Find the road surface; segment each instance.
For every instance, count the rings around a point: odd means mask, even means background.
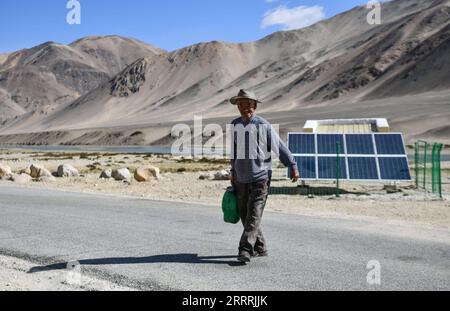
[[[123,285],[145,290],[372,290],[450,290],[450,231],[386,224],[369,220],[316,217],[266,212],[262,225],[269,244],[270,258],[255,258],[249,265],[238,264],[235,258],[242,226],[225,224],[219,207],[110,196],[5,186],[0,188],[0,254],[18,257],[37,264],[29,273],[65,269],[69,261],[80,261],[83,273]],[[368,263],[371,259],[380,262],[380,285],[371,285],[367,283]]]

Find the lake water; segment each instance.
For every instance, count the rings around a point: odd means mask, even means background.
[[[61,151],[68,152],[72,151],[81,152],[100,152],[142,154],[171,154],[171,147],[155,146],[0,146],[0,150],[4,150],[17,149],[22,150],[45,151]],[[204,152],[205,155],[222,155],[223,149],[217,149],[217,151],[212,153],[210,152]],[[446,162],[450,162],[450,154],[445,153],[441,155],[442,161]],[[414,154],[408,154],[408,158],[412,161],[414,160]],[[195,152],[200,152],[202,148],[195,148]],[[176,155],[183,156],[183,154],[174,154]]]
[[[41,151],[46,152],[50,151],[77,152],[103,152],[114,153],[157,154],[172,154],[171,147],[153,146],[0,146],[0,150],[9,150],[13,149],[24,150]],[[218,155],[222,154],[223,150],[218,148],[216,152],[204,152],[204,154],[209,155]],[[202,149],[200,148],[195,148],[193,152],[200,153]],[[182,153],[176,155],[182,156]]]

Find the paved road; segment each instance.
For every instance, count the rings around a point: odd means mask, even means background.
[[[222,222],[221,209],[208,206],[164,202],[36,189],[18,188],[7,186],[0,188],[0,253],[25,258],[37,263],[34,274],[47,269],[65,269],[67,261],[78,260],[83,265],[83,272],[111,280],[118,283],[143,289],[222,290],[365,290],[450,289],[450,235],[448,231],[394,227],[368,221],[299,216],[276,213],[266,213],[263,224],[272,257],[255,259],[247,266],[238,265],[234,257],[241,230],[240,225],[229,225]],[[381,265],[381,286],[368,286],[366,279],[368,271],[366,266],[369,260],[378,260]]]

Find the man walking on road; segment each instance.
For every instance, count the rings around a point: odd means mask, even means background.
[[[296,162],[286,145],[279,137],[269,122],[255,114],[257,107],[261,102],[256,97],[254,93],[241,89],[238,96],[231,98],[230,102],[238,107],[241,117],[232,121],[233,129],[233,138],[231,160],[231,182],[236,190],[240,217],[244,227],[244,231],[240,240],[238,260],[245,263],[250,261],[252,257],[263,257],[268,255],[266,243],[260,227],[262,216],[269,192],[272,170],[271,152],[275,153],[283,164],[290,169],[291,182],[297,182],[300,177]]]

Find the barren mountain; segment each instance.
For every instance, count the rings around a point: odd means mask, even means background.
[[[382,25],[369,25],[366,20],[368,9],[362,6],[303,29],[275,33],[258,41],[235,44],[215,41],[193,45],[170,53],[122,38],[86,38],[66,46],[49,43],[32,49],[11,54],[0,67],[0,98],[1,116],[13,117],[0,125],[0,134],[82,130],[84,136],[90,130],[99,129],[96,135],[103,135],[102,130],[122,127],[130,131],[136,128],[157,128],[158,124],[192,120],[194,115],[202,115],[206,118],[228,119],[236,114],[235,108],[227,103],[227,99],[235,95],[240,88],[253,89],[264,102],[258,109],[265,117],[285,115],[293,119],[280,118],[282,127],[299,129],[305,119],[305,110],[319,108],[316,114],[320,118],[347,117],[385,117],[389,119],[394,130],[415,129],[403,122],[421,122],[421,132],[405,133],[409,137],[420,137],[420,133],[433,137],[448,139],[446,135],[450,113],[433,101],[434,105],[427,107],[427,101],[413,110],[404,109],[410,95],[419,94],[414,98],[431,99],[440,98],[439,105],[447,100],[450,83],[450,0],[396,0],[382,4]],[[163,142],[168,133],[158,130],[158,135],[149,135],[138,143]],[[439,110],[438,117],[426,123],[422,116],[433,113],[431,106]],[[391,114],[397,111],[395,105],[401,105],[404,116]],[[369,109],[371,102],[383,107],[379,111]],[[124,143],[113,139],[103,143]],[[40,68],[38,80],[35,68]],[[380,105],[380,100],[386,101],[386,105]],[[292,119],[299,123],[292,125]],[[51,57],[45,57],[51,51]]]
[[[3,63],[7,58],[9,54],[7,53],[1,54],[0,52],[0,65],[3,64]]]
[[[36,112],[45,115],[56,109],[59,105],[70,102],[95,89],[117,74],[124,68],[138,58],[163,52],[148,45],[132,39],[117,37],[88,37],[77,41],[67,46],[52,42],[48,42],[33,48],[23,50],[0,57],[0,93],[5,100],[0,101],[1,108],[10,101],[28,112]],[[2,114],[6,115],[2,110]]]

